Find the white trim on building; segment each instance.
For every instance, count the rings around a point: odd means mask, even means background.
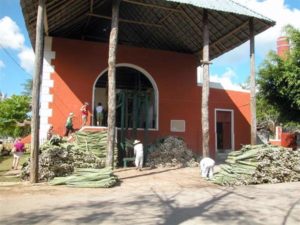
[[[55,53],[52,49],[52,37],[47,36],[46,38],[45,36],[44,49],[44,59],[43,66],[42,81],[40,95],[40,132],[39,130],[40,143],[44,143],[47,138],[47,132],[51,124],[49,124],[49,119],[52,115],[52,110],[49,106],[49,102],[53,102],[53,96],[54,95],[50,94],[50,89],[54,87],[54,82],[51,78],[51,73],[55,72],[54,71],[54,66],[50,64],[52,60],[55,59]]]

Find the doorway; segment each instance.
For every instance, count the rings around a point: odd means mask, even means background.
[[[158,106],[157,102],[158,98],[158,92],[156,84],[150,75],[141,69],[125,65],[118,65],[116,69],[116,127],[121,128],[130,129],[134,128],[139,129],[143,129],[146,127],[149,129],[158,129]],[[107,125],[108,78],[108,73],[106,69],[96,80],[94,88],[94,107],[99,103],[103,104],[104,112],[103,126]],[[96,124],[95,119],[92,124]]]
[[[216,149],[217,157],[220,158],[226,157],[228,153],[234,149],[234,127],[233,123],[234,119],[234,114],[233,110],[223,109],[215,109],[215,145]]]

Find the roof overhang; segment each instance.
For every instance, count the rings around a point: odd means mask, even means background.
[[[203,25],[202,18],[204,10],[208,12],[210,47],[210,58],[212,59],[217,57],[249,40],[249,20],[253,18],[254,30],[254,35],[259,34],[275,24],[275,22],[230,0],[122,0],[120,5],[119,24],[119,44],[135,46],[139,47],[172,51],[190,54],[201,55],[203,43],[202,36]],[[45,32],[47,36],[102,42],[108,42],[111,24],[111,14],[112,0],[45,0],[46,4],[46,12],[44,20]],[[36,25],[38,0],[21,0],[21,4],[26,24],[32,44],[35,42],[35,33]]]

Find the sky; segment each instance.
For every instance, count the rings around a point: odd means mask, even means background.
[[[34,55],[25,25],[20,5],[19,0],[0,0],[0,91],[8,96],[21,94],[24,89],[23,85],[27,79],[32,78],[34,61]],[[300,0],[233,0],[275,21],[276,25],[255,37],[255,53],[256,67],[259,68],[267,53],[271,50],[276,50],[276,40],[279,36],[283,35],[282,31],[282,27],[288,24],[292,24],[295,28],[300,29]],[[212,61],[213,63],[210,68],[210,80],[213,82],[221,82],[224,87],[230,89],[240,89],[240,84],[246,81],[250,73],[249,41],[246,43],[223,55]]]

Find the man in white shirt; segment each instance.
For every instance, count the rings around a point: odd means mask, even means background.
[[[96,108],[96,114],[97,126],[101,126],[102,125],[103,115],[103,107],[101,103],[99,102]]]
[[[215,162],[213,159],[207,157],[203,158],[200,162],[201,176],[204,177],[209,178],[209,179],[213,178],[213,177]]]
[[[134,143],[134,147],[135,163],[136,169],[140,170],[141,172],[143,165],[143,145],[139,140],[135,140]]]

